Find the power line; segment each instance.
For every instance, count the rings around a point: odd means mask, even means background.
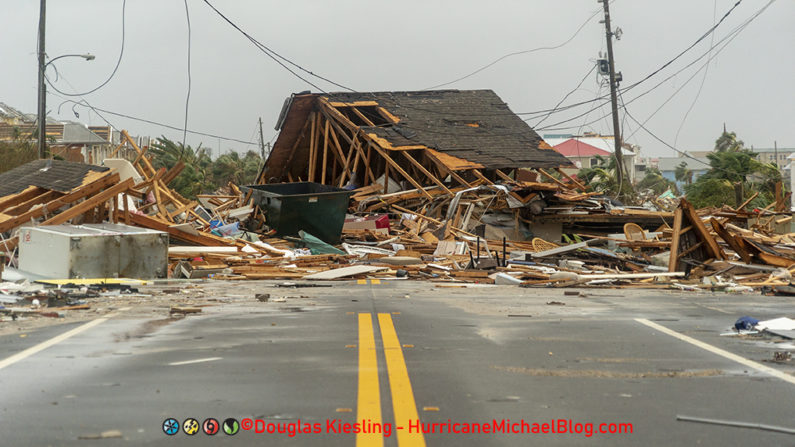
[[[693,43],[678,54],[673,58],[651,73],[642,79],[625,88],[625,91],[630,90],[654,76],[658,73],[666,68],[702,41],[713,32],[717,27],[721,25],[730,14],[741,4],[743,0],[738,0],[721,18],[720,20],[709,29]]]
[[[652,92],[671,79],[694,65],[705,57],[708,57],[707,64],[721,53],[728,45],[732,41],[769,7],[776,0],[770,0],[765,6],[761,8],[744,22],[735,28],[713,45],[701,55],[676,72],[670,75],[652,87],[642,93],[627,101],[626,104],[630,104]],[[573,121],[586,114],[581,114],[574,117],[542,128],[537,130],[565,130],[574,128],[576,126],[562,127],[553,127]],[[610,115],[608,114],[586,124],[589,125],[597,122]],[[629,91],[630,87],[637,86],[639,82],[629,87],[619,90],[623,93]],[[601,108],[604,103],[592,108],[589,112]],[[712,51],[720,45],[721,46],[713,55]],[[700,72],[704,67],[703,65],[696,73]],[[691,76],[685,84],[689,82],[692,78]],[[650,79],[648,75],[645,79]],[[675,94],[682,88],[680,87]]]
[[[356,91],[352,89],[313,72],[301,66],[273,50],[260,42],[242,29],[230,19],[221,12],[207,0],[203,0],[211,9],[230,25],[242,34],[260,50],[296,77],[305,82],[311,86],[324,93],[328,93],[323,89],[300,75],[288,67],[279,59],[312,76],[327,82],[335,86],[351,91]]]
[[[593,64],[589,71],[585,75],[574,89],[570,91],[556,104],[554,108],[547,113],[543,118],[532,127],[537,127],[545,121],[553,112],[556,109],[572,94],[578,90],[589,76],[594,72],[596,68],[596,64]]]
[[[76,101],[67,99],[64,103],[72,103],[87,107],[88,107],[96,112],[99,111],[108,114],[137,121],[162,127],[181,132],[186,130],[183,128],[129,115],[100,108],[96,107]],[[187,133],[221,139],[222,140],[231,141],[249,145],[252,144],[256,144],[256,142],[243,140],[235,138],[221,136],[214,134],[191,130],[187,130]]]
[[[689,107],[682,119],[674,139],[674,145],[676,145],[681,131],[690,113],[695,106],[699,98],[705,84],[709,71],[709,63],[707,65],[698,90]],[[717,0],[713,0],[713,24],[716,18],[717,4]],[[714,45],[715,35],[714,30],[711,35],[710,50]]]
[[[490,63],[468,74],[451,81],[422,89],[423,90],[431,90],[446,86],[455,83],[473,76],[510,57],[523,54],[527,54],[543,50],[551,50],[558,49],[566,45],[574,39],[580,32],[601,10],[597,10],[582,23],[577,29],[574,34],[561,44],[549,47],[541,47],[528,50],[514,52],[503,55]]]
[[[54,90],[63,95],[71,97],[80,97],[88,95],[97,91],[109,83],[115,75],[119,67],[123,57],[125,45],[126,33],[126,0],[123,0],[122,9],[122,31],[121,46],[118,58],[115,66],[109,77],[100,85],[86,92],[80,93],[68,93],[60,90],[48,81],[49,84]]]

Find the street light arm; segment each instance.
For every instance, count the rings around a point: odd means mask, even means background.
[[[59,56],[49,60],[44,66],[46,69],[46,67],[54,62],[59,59],[69,57],[80,57],[88,61],[94,60],[96,56],[89,53],[86,54],[67,54]]]

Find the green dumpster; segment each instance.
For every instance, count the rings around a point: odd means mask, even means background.
[[[350,197],[353,191],[311,182],[286,183],[244,186],[243,190],[252,192],[253,203],[261,208],[265,214],[267,226],[276,231],[276,236],[298,236],[298,232],[302,230],[330,244],[339,244]]]

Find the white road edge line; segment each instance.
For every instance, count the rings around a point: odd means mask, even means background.
[[[707,351],[748,367],[767,374],[787,382],[791,384],[795,385],[795,376],[786,373],[740,356],[672,330],[646,319],[638,318],[635,321],[685,342],[691,344]]]
[[[221,357],[210,357],[212,358],[207,358],[191,360],[186,361],[174,362],[167,364],[170,366],[176,366],[192,364],[198,363],[209,362],[213,361],[220,360],[223,358]]]
[[[70,338],[91,328],[103,323],[111,317],[110,314],[108,317],[96,319],[88,322],[80,326],[20,352],[0,361],[0,371],[4,368],[27,358],[35,354]]]

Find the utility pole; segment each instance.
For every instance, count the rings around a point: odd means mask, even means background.
[[[611,28],[609,8],[609,0],[599,0],[603,3],[604,13],[604,20],[606,31],[607,48],[609,68],[609,77],[611,97],[613,125],[614,129],[614,154],[616,159],[617,173],[617,181],[619,185],[619,193],[623,190],[624,164],[621,149],[621,140],[619,119],[618,115],[617,92],[617,85],[612,41],[614,34]]]
[[[263,134],[263,130],[262,125],[263,125],[261,116],[258,121],[259,126],[260,146],[262,160],[264,161],[265,157],[265,144]]]
[[[38,38],[38,128],[38,146],[39,158],[43,159],[47,157],[46,136],[46,95],[45,72],[45,40],[46,6],[46,0],[40,0],[40,12]]]

